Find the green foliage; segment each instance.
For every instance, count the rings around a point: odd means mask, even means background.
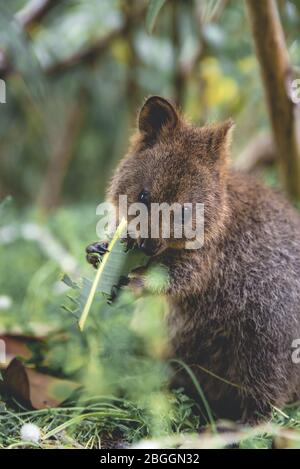
[[[116,303],[108,305],[103,294],[97,294],[93,303],[89,320],[83,333],[79,331],[76,318],[67,311],[60,308],[62,304],[66,305],[68,295],[71,306],[78,295],[78,281],[67,281],[68,285],[62,288],[60,264],[43,253],[34,241],[19,239],[0,247],[3,261],[0,266],[1,294],[9,295],[13,300],[9,309],[1,311],[0,328],[10,331],[49,336],[43,347],[35,350],[34,357],[30,362],[43,372],[75,380],[83,386],[75,402],[71,400],[59,408],[35,411],[15,410],[0,402],[0,447],[19,447],[25,445],[20,440],[20,428],[24,422],[36,423],[42,430],[43,439],[38,446],[49,448],[58,446],[69,447],[96,447],[100,440],[104,445],[107,440],[135,442],[147,437],[160,438],[168,437],[168,445],[178,446],[177,439],[184,432],[189,443],[199,427],[199,419],[194,413],[194,403],[180,391],[170,393],[167,388],[171,370],[167,358],[167,336],[163,320],[166,309],[165,301],[161,296],[148,294],[136,300],[128,289],[124,289]],[[86,264],[83,253],[85,245],[89,243],[95,220],[86,216],[91,212],[87,206],[59,210],[48,219],[49,228],[79,261],[81,277],[86,277],[90,288],[93,269]],[[274,411],[272,432],[276,433],[281,428],[300,429],[299,407],[295,406],[286,410],[286,417]],[[252,432],[241,435],[241,448],[271,447],[272,435],[267,432]],[[17,216],[8,205],[2,216],[2,228],[9,226],[18,218],[18,223],[38,221],[37,215],[30,212]],[[151,273],[149,282],[155,289],[164,278],[164,273],[159,270]],[[15,274],[13,278],[5,274],[11,271],[13,265]],[[83,227],[81,221],[85,217],[87,229]],[[65,226],[69,227],[66,240]]]
[[[61,275],[60,266],[55,259],[45,257],[35,242],[21,238],[5,245],[5,258],[15,265],[21,257],[21,261],[17,265],[18,276],[18,290],[9,278],[0,291],[12,297],[12,303],[8,310],[1,312],[0,328],[25,334],[42,335],[47,334],[46,345],[35,350],[34,357],[30,362],[44,372],[71,379],[80,383],[83,387],[77,402],[67,404],[68,409],[60,408],[44,412],[13,414],[7,422],[5,431],[0,417],[0,445],[17,444],[21,424],[16,426],[15,420],[36,422],[39,426],[47,428],[46,445],[50,444],[51,439],[60,438],[63,428],[67,439],[78,438],[81,444],[86,444],[97,435],[111,434],[116,431],[129,441],[136,441],[144,437],[166,435],[181,429],[191,431],[196,420],[191,414],[192,402],[188,399],[181,410],[177,408],[181,395],[172,396],[166,389],[171,370],[165,359],[167,348],[167,337],[163,321],[166,305],[163,298],[149,294],[137,300],[126,288],[113,305],[107,304],[107,297],[98,291],[91,308],[91,314],[84,331],[79,331],[76,318],[67,309],[61,309],[68,295],[70,305],[76,304],[81,312],[86,301],[78,304],[89,292],[91,281],[87,277],[94,274],[92,268],[86,264],[82,255],[81,276],[85,278],[82,284],[71,280],[69,275],[64,277],[65,283],[60,282]],[[75,231],[70,230],[68,244],[72,251],[65,254],[75,254],[77,248],[72,238],[78,239],[81,228],[80,223],[88,208],[84,207],[55,213],[48,223],[55,232],[59,242],[63,240],[65,222],[76,227]],[[33,214],[27,213],[19,222],[20,226],[35,218]],[[9,225],[10,210],[5,209],[5,222]],[[153,273],[157,285],[162,275]],[[0,268],[9,269],[11,265],[2,264]],[[6,273],[1,269],[0,275],[3,279]]]
[[[83,279],[82,287],[81,288],[66,275],[62,278],[66,284],[72,288],[80,292],[78,298],[74,299],[76,307],[73,313],[78,319],[79,330],[83,330],[86,321],[96,293],[103,294],[108,301],[116,295],[115,289],[119,289],[119,283],[122,278],[127,278],[133,269],[140,267],[147,261],[147,257],[137,250],[126,250],[126,246],[122,238],[126,230],[126,222],[124,218],[118,227],[109,244],[107,251],[102,258],[97,254],[95,254],[99,259],[99,266],[92,285],[87,279]]]
[[[71,143],[62,182],[60,198],[62,203],[96,203],[103,198],[106,182],[119,158],[125,153],[128,145],[128,133],[133,126],[137,108],[148,94],[161,94],[176,100],[178,92],[175,78],[177,65],[188,72],[183,80],[181,109],[197,124],[233,116],[237,124],[234,141],[234,154],[238,155],[257,131],[269,128],[259,76],[243,2],[227,2],[225,9],[221,9],[219,1],[178,1],[177,21],[173,17],[174,2],[140,0],[131,2],[130,15],[144,6],[145,10],[142,18],[133,19],[129,32],[108,44],[104,53],[94,60],[91,67],[89,60],[52,75],[44,73],[44,69],[76,55],[123,25],[126,20],[126,2],[105,0],[71,1],[58,3],[37,27],[31,29],[26,36],[17,31],[9,19],[25,2],[0,2],[1,12],[0,45],[9,52],[12,62],[22,70],[22,76],[16,75],[7,79],[7,103],[1,107],[3,111],[0,129],[1,144],[0,183],[3,194],[13,194],[18,205],[25,206],[38,200],[47,173],[47,168],[65,134],[73,105],[80,100],[79,130],[70,135]],[[296,62],[299,55],[297,36],[299,17],[297,2],[286,2],[281,10],[291,56]],[[156,27],[149,36],[144,23],[152,28],[156,20]],[[255,113],[257,119],[248,118]]]

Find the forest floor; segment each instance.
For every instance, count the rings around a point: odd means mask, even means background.
[[[127,409],[127,417],[117,418],[115,406],[103,406],[103,402],[88,405],[84,408],[77,406],[70,406],[39,410],[17,410],[6,406],[2,401],[0,409],[0,448],[41,448],[45,449],[64,448],[80,448],[84,449],[99,448],[115,448],[119,449],[128,447],[149,449],[154,448],[185,448],[194,449],[211,448],[215,449],[232,447],[244,449],[295,448],[300,448],[300,409],[295,406],[288,409],[283,413],[275,413],[271,421],[256,428],[243,427],[230,422],[222,422],[216,423],[216,428],[206,427],[201,429],[182,433],[178,431],[158,438],[145,438],[145,432],[142,426],[142,419],[136,424],[136,413],[131,413]],[[30,435],[31,441],[26,441],[26,435]],[[28,423],[32,426],[26,431],[26,427]]]

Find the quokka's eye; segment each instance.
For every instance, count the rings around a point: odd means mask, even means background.
[[[145,204],[147,206],[149,206],[150,202],[150,193],[146,190],[142,190],[139,195],[138,198],[138,202]]]

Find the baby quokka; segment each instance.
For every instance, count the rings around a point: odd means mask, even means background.
[[[169,301],[168,327],[173,356],[181,359],[193,370],[210,405],[217,417],[230,418],[252,423],[270,416],[273,406],[279,407],[300,396],[300,365],[292,361],[292,342],[300,336],[300,217],[297,211],[278,193],[264,186],[249,176],[230,169],[228,162],[233,123],[229,120],[223,123],[198,128],[187,122],[166,99],[154,96],[146,101],[139,114],[137,130],[128,153],[121,161],[114,174],[107,192],[108,200],[117,206],[120,195],[127,195],[129,204],[140,201],[146,203],[204,203],[204,245],[199,249],[186,249],[185,239],[165,238],[139,240],[139,245],[151,258],[151,262],[163,264],[168,270],[169,279],[164,292]],[[187,374],[181,373],[180,382],[193,394],[194,387]],[[103,243],[96,243],[87,248],[88,257],[93,252],[103,253]]]

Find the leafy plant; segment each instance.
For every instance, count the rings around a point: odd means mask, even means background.
[[[104,294],[107,299],[114,294],[114,290],[119,284],[121,278],[126,277],[132,269],[139,267],[145,263],[147,258],[141,252],[133,250],[126,250],[126,246],[123,239],[127,227],[127,223],[124,218],[120,223],[108,246],[107,252],[103,255],[102,259],[99,259],[100,264],[92,284],[88,279],[83,279],[83,284],[81,289],[66,275],[63,279],[68,286],[79,290],[79,295],[76,301],[76,310],[72,312],[77,316],[80,314],[78,324],[81,331],[83,330],[96,293]]]

